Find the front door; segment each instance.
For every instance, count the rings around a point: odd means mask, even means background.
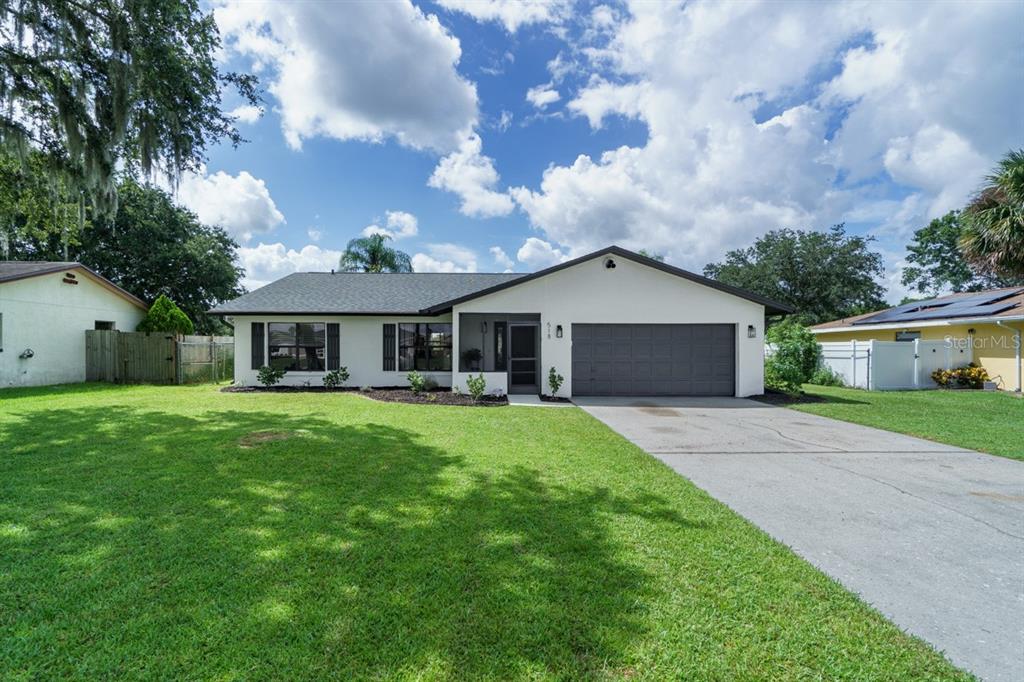
[[[539,366],[540,362],[539,353],[540,346],[539,327],[538,323],[510,323],[509,361],[509,394],[539,394]]]

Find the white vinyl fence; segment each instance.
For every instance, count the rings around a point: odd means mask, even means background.
[[[949,369],[966,365],[972,361],[972,351],[969,344],[959,343],[955,340],[898,342],[873,340],[869,341],[829,342],[821,343],[822,363],[841,376],[847,386],[876,390],[891,390],[924,389],[937,387],[929,375],[936,369]]]

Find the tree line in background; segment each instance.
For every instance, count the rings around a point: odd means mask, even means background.
[[[707,264],[704,275],[792,306],[797,312],[795,318],[807,326],[885,308],[884,288],[878,283],[884,274],[882,255],[870,249],[873,238],[847,234],[844,225],[836,225],[827,232],[782,229],[769,232],[748,248],[729,251],[722,262]],[[1024,285],[1024,151],[1008,152],[965,208],[951,212],[915,232],[902,274],[903,284],[931,298],[946,290],[956,292]]]
[[[202,334],[221,333],[227,328],[219,318],[209,316],[206,311],[219,302],[232,299],[245,291],[239,284],[244,271],[236,265],[238,244],[220,227],[205,225],[191,212],[175,204],[167,191],[126,178],[118,184],[119,205],[114,216],[97,215],[87,208],[84,222],[80,224],[72,201],[40,176],[25,170],[17,160],[0,155],[0,251],[5,259],[24,260],[79,261],[152,305],[162,295],[174,300]]]

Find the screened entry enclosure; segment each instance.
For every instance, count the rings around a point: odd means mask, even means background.
[[[459,372],[504,372],[508,374],[510,392],[535,392],[539,384],[540,357],[539,314],[491,314],[468,313],[459,315]]]
[[[324,323],[281,323],[273,322],[268,324],[269,365],[273,368],[288,371],[324,371],[326,331]]]

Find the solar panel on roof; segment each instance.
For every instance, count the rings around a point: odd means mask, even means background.
[[[996,314],[1015,307],[1016,303],[1003,300],[1021,293],[1024,289],[997,292],[991,292],[943,300],[937,299],[908,303],[864,318],[853,323],[857,325],[903,322],[919,320],[940,319],[960,317],[977,317]]]

